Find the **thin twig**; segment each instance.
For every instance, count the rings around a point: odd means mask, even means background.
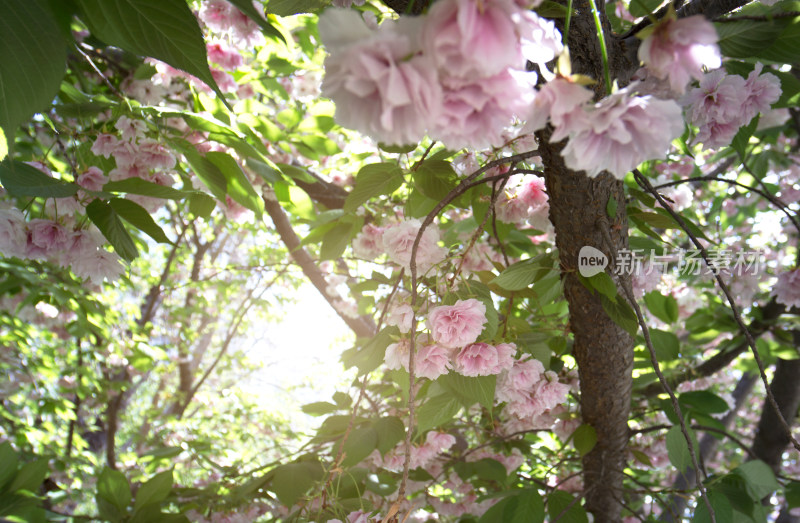
[[[754,338],[742,319],[741,314],[728,287],[722,279],[718,271],[712,266],[706,250],[696,237],[688,228],[684,219],[670,207],[637,168],[633,172],[636,180],[639,185],[654,196],[662,207],[667,211],[686,233],[699,251],[705,263],[714,275],[717,282],[727,299],[735,320],[747,341],[759,370],[760,375],[765,387],[767,396],[787,437],[791,441],[794,448],[800,451],[800,443],[792,436],[791,429],[779,408],[770,388],[764,365],[756,347]]]
[[[700,493],[708,510],[712,523],[716,523],[716,518],[700,474],[700,468],[694,443],[689,433],[677,398],[674,392],[669,386],[666,379],[661,370],[651,338],[649,329],[641,310],[636,300],[629,280],[620,279],[620,285],[629,303],[633,309],[643,333],[645,344],[649,352],[652,366],[662,386],[669,396],[673,407],[679,420],[681,431],[687,443],[691,459]],[[598,220],[599,228],[609,249],[613,258],[615,258],[612,240],[608,232],[610,228],[605,216],[601,216]]]

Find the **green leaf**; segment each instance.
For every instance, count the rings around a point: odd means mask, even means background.
[[[666,445],[669,459],[673,466],[682,474],[686,472],[686,470],[692,466],[691,456],[688,445],[679,425],[673,425],[668,431],[666,435]],[[693,441],[695,452],[698,448],[697,440],[691,428],[687,427],[687,431]]]
[[[383,329],[375,336],[361,349],[354,348],[343,352],[341,359],[348,369],[355,365],[359,370],[359,375],[363,375],[377,368],[384,360],[386,349],[393,341],[392,336],[400,333],[396,327],[388,327]]]
[[[631,0],[629,7],[629,11],[631,15],[637,18],[647,16],[653,12],[662,2],[662,0]]]
[[[280,16],[289,16],[297,14],[315,12],[329,3],[324,0],[269,0],[266,8],[266,12]]]
[[[753,460],[745,463],[736,468],[732,473],[738,475],[744,479],[746,489],[752,500],[758,501],[780,488],[780,486],[775,477],[773,472],[767,464],[760,460]]]
[[[634,312],[629,305],[622,300],[618,300],[614,302],[608,299],[604,296],[601,296],[602,305],[604,310],[612,320],[630,334],[635,336],[639,328],[637,318]]]
[[[281,503],[289,508],[296,503],[316,482],[322,479],[324,475],[324,471],[319,462],[313,461],[306,462],[297,462],[282,465],[271,471],[273,476],[270,489],[275,493]]]
[[[228,154],[223,152],[211,151],[206,154],[206,159],[218,168],[225,178],[226,192],[234,200],[245,207],[251,210],[259,217],[263,212],[263,202],[256,192],[249,180],[237,162]]]
[[[458,177],[449,162],[444,160],[425,160],[417,169],[413,174],[414,182],[422,194],[431,199],[439,201],[445,198],[458,183]]]
[[[144,506],[152,504],[158,504],[165,500],[169,495],[173,486],[173,474],[172,470],[168,470],[155,475],[141,486],[137,491],[134,506],[134,511],[138,511]]]
[[[509,523],[540,523],[544,521],[544,504],[542,499],[538,492],[534,489],[525,489],[507,496],[487,510],[478,521],[481,523],[494,523],[498,522]]]
[[[345,457],[342,462],[342,466],[347,467],[354,466],[363,460],[377,448],[378,434],[376,430],[371,426],[365,426],[352,430],[344,444],[344,449]]]
[[[593,276],[583,279],[589,284],[590,288],[595,290],[613,302],[616,301],[617,295],[617,288],[611,277],[605,272],[600,272]]]
[[[372,421],[372,426],[378,435],[377,444],[377,448],[383,456],[401,441],[402,441],[405,435],[405,427],[402,421],[397,416],[381,417]]]
[[[584,509],[581,505],[579,501],[573,503],[573,496],[565,491],[555,490],[548,496],[547,505],[547,510],[551,520],[555,520],[558,518],[559,523],[588,523],[588,518]]]
[[[17,473],[10,487],[10,491],[25,490],[30,492],[37,493],[49,470],[48,459],[41,458],[26,464],[21,467]]]
[[[496,382],[496,375],[486,376],[469,377],[453,372],[438,377],[435,381],[464,400],[464,404],[468,407],[472,405],[476,402],[482,405],[488,409],[491,409],[494,401]]]
[[[86,208],[86,213],[90,219],[98,228],[113,247],[119,256],[126,260],[130,261],[138,256],[138,251],[130,235],[120,220],[116,212],[109,204],[99,199],[94,199]]]
[[[0,163],[0,182],[7,191],[13,196],[26,196],[52,198],[68,197],[76,194],[80,188],[77,184],[69,183],[50,177],[38,169],[22,162],[7,159]]]
[[[0,127],[0,161],[4,160],[8,154],[8,146],[6,140],[5,134],[2,127]]]
[[[789,508],[793,508],[800,507],[800,481],[791,481],[786,485],[785,494],[785,498],[787,502]],[[2,481],[0,481],[0,486],[2,486]],[[0,462],[2,462],[1,458]]]
[[[282,33],[278,30],[256,10],[251,0],[228,0],[233,4],[241,11],[260,26],[263,32],[285,43],[286,41]]]
[[[5,442],[0,445],[0,490],[16,476],[18,463],[18,456],[9,442]]]
[[[120,198],[112,198],[109,202],[111,207],[120,217],[149,236],[154,240],[160,243],[171,244],[172,243],[158,224],[153,219],[149,212],[138,204],[129,200]]]
[[[97,480],[97,497],[106,501],[121,511],[125,511],[132,499],[131,491],[127,480],[124,474],[119,471],[104,467]]]
[[[644,301],[649,311],[660,320],[668,324],[677,321],[678,317],[678,307],[676,299],[671,296],[665,296],[657,291],[653,291],[644,295]]]
[[[425,402],[417,411],[417,429],[420,434],[432,428],[436,428],[452,420],[461,409],[462,407],[461,403],[449,394],[444,394],[434,397]]]
[[[417,148],[418,144],[398,145],[391,145],[380,142],[377,146],[383,151],[395,154],[404,154],[412,152]]]
[[[4,142],[0,149],[10,149],[13,145],[15,133],[18,126],[26,121],[35,113],[47,109],[58,91],[64,74],[67,51],[66,43],[56,21],[47,7],[40,0],[4,0],[0,5],[0,125],[9,143],[7,147]],[[0,142],[6,141],[0,135]]]
[[[688,407],[701,413],[710,415],[727,412],[730,408],[727,402],[719,396],[708,390],[702,390],[700,391],[690,391],[681,393],[678,398],[681,405]]]
[[[606,212],[609,218],[613,219],[616,218],[617,209],[618,207],[618,203],[616,199],[612,196],[610,196],[607,202],[606,208]]]
[[[775,40],[779,34],[777,26],[783,24],[767,21],[740,20],[731,22],[716,23],[715,27],[719,37],[718,44],[723,55],[735,58],[747,58],[759,55],[759,51],[768,48]]]
[[[499,276],[493,279],[490,283],[495,284],[506,290],[515,291],[527,288],[535,279],[540,269],[549,269],[550,267],[546,266],[537,258],[533,258],[515,263],[506,268]]]
[[[103,0],[76,0],[81,9],[81,18],[88,26],[92,34],[105,42],[140,56],[156,58],[176,68],[195,76],[212,88],[221,101],[225,101],[224,96],[214,80],[208,66],[205,42],[197,21],[186,2],[180,1],[144,0],[117,0],[110,2]]]
[[[186,147],[181,144],[175,143],[174,145],[181,151],[194,172],[218,200],[224,202],[227,191],[227,181],[225,176],[216,165],[207,158],[201,155],[194,147],[190,145]]]
[[[583,456],[590,452],[595,446],[597,442],[597,437],[596,430],[590,425],[583,423],[573,432],[572,436],[573,442],[580,455]]]
[[[343,222],[335,225],[332,229],[325,233],[320,250],[320,260],[331,260],[338,259],[344,252],[346,248],[350,243],[352,237],[353,227],[352,223]]]
[[[759,115],[756,115],[749,123],[748,125],[741,127],[733,139],[731,145],[741,158],[745,158],[748,144],[749,144],[749,140],[755,131],[759,120]]]
[[[780,20],[785,27],[769,47],[759,50],[756,56],[760,58],[781,63],[797,63],[800,59],[800,32],[800,25],[798,16],[791,19],[784,18]]]
[[[197,217],[204,218],[208,218],[216,206],[216,201],[210,196],[202,192],[196,192],[191,194],[189,201],[189,211]]]
[[[656,353],[656,356],[659,361],[671,361],[679,357],[679,341],[676,335],[670,332],[650,328],[650,334],[651,340]]]
[[[329,402],[315,402],[303,405],[301,408],[302,412],[314,416],[318,416],[332,413],[338,410],[337,406]]]
[[[398,189],[403,183],[403,172],[397,165],[390,163],[380,163],[376,164],[370,164],[361,168],[356,178],[355,186],[351,193],[347,197],[343,208],[346,213],[352,213],[371,198],[377,196],[391,193]]]
[[[137,177],[108,182],[103,187],[103,191],[108,192],[117,192],[147,196],[166,199],[179,200],[187,196],[188,194],[173,188],[161,185]]]
[[[713,490],[709,490],[707,494],[717,522],[730,522],[735,521],[733,514],[733,509],[731,504],[726,495],[721,492]],[[711,523],[711,518],[705,503],[703,499],[698,496],[696,500],[697,507],[691,523]]]

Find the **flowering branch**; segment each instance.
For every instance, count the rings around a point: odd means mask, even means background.
[[[730,291],[717,270],[713,268],[706,250],[696,237],[689,229],[681,216],[675,212],[637,168],[632,171],[637,182],[641,187],[654,196],[659,203],[672,217],[686,233],[692,242],[700,252],[702,258],[714,275],[715,279],[728,300],[729,306],[733,313],[735,320],[746,339],[758,367],[760,375],[765,387],[768,399],[775,412],[776,416],[788,439],[796,449],[800,451],[800,444],[792,435],[791,430],[778,405],[770,388],[764,365],[756,347],[754,337],[742,319],[741,314]]]

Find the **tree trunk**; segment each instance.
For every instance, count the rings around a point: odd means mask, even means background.
[[[765,400],[762,410],[761,416],[752,447],[753,454],[772,468],[777,475],[780,471],[782,454],[790,442],[783,430],[776,414],[769,402]],[[797,414],[797,410],[800,405],[800,359],[788,360],[779,359],[776,365],[775,373],[771,382],[770,387],[783,416],[791,426]]]
[[[630,335],[610,319],[605,311],[599,296],[586,289],[578,278],[577,265],[579,250],[584,246],[591,246],[602,251],[611,259],[612,252],[606,244],[598,219],[606,215],[606,204],[611,196],[618,202],[616,216],[604,222],[615,251],[627,247],[627,221],[624,204],[625,198],[622,182],[605,173],[591,180],[582,172],[573,172],[564,165],[559,145],[548,143],[548,131],[539,134],[541,152],[545,167],[545,176],[550,205],[550,220],[554,223],[566,298],[569,305],[571,330],[574,336],[573,354],[578,364],[583,420],[597,431],[597,445],[583,458],[586,507],[594,516],[596,523],[620,521],[623,475],[625,465],[632,383],[633,349]]]
[[[597,523],[620,521],[632,385],[633,341],[630,335],[610,318],[603,308],[600,296],[586,289],[578,278],[577,266],[579,251],[584,246],[591,246],[605,253],[610,261],[617,250],[628,248],[628,226],[623,182],[606,173],[590,179],[583,171],[575,172],[566,167],[560,152],[564,145],[550,143],[550,129],[536,133],[545,169],[545,177],[550,206],[550,220],[554,224],[566,299],[569,305],[570,327],[574,337],[573,354],[579,367],[582,420],[593,427],[597,434],[597,444],[583,459],[583,470],[585,505]],[[568,34],[573,73],[588,75],[598,81],[596,88],[597,99],[605,95],[603,64],[590,2],[586,0],[573,1],[575,11]],[[618,44],[607,36],[611,34],[602,1],[596,2],[607,38],[611,74],[624,84],[631,68]],[[607,217],[606,206],[612,196],[617,203],[615,217]],[[630,284],[630,275],[624,274],[622,278],[627,279]],[[605,238],[614,243],[611,248]]]

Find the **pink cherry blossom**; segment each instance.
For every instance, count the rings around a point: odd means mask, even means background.
[[[427,378],[433,380],[444,374],[447,374],[449,369],[453,367],[450,362],[450,350],[439,345],[424,345],[419,351],[415,363],[415,368],[417,376]]]
[[[476,341],[483,329],[483,325],[487,322],[486,315],[486,306],[477,299],[472,298],[465,300],[459,300],[452,306],[439,306],[432,309],[428,315],[427,324],[433,338],[439,345],[448,348],[462,347]]]
[[[770,73],[760,74],[764,65],[759,62],[748,76],[745,83],[748,95],[742,108],[742,125],[746,125],[755,115],[769,111],[772,104],[778,100],[782,92],[780,85],[780,80],[774,75]]]
[[[101,191],[103,186],[107,183],[108,179],[98,167],[90,166],[83,174],[79,175],[76,181],[79,186],[91,191]]]
[[[691,90],[687,93],[684,102],[691,107],[687,110],[690,122],[698,126],[699,130],[696,141],[701,142],[708,147],[717,147],[729,144],[741,125],[748,123],[742,121],[742,109],[747,100],[749,91],[745,81],[742,77],[735,75],[726,75],[722,69],[705,75],[701,80],[699,87]]]
[[[450,434],[433,431],[429,431],[426,435],[426,443],[437,449],[437,452],[443,452],[451,448],[456,442],[456,438]]]
[[[562,39],[553,21],[543,19],[531,11],[526,10],[516,13],[513,17],[517,25],[517,30],[520,37],[522,54],[527,60],[537,64],[544,64],[553,60],[563,51]]]
[[[629,86],[603,99],[587,112],[585,120],[578,122],[570,132],[570,140],[562,152],[566,165],[575,170],[584,170],[591,178],[604,170],[621,179],[628,172],[644,161],[659,158],[665,155],[673,139],[682,133],[684,126],[680,107],[672,100],[660,100],[650,96],[636,96]]]
[[[532,77],[525,73],[508,69],[489,77],[470,76],[466,77],[446,76],[441,79],[443,90],[442,109],[438,117],[434,119],[430,131],[431,136],[441,141],[450,148],[457,149],[466,147],[480,149],[501,145],[506,141],[503,132],[504,128],[510,125],[515,115],[523,114],[533,101],[535,92],[531,83]]]
[[[393,370],[403,368],[408,370],[410,343],[406,338],[391,344],[387,347],[384,360],[387,368]]]
[[[383,228],[377,226],[373,224],[366,224],[362,229],[362,231],[358,233],[353,241],[352,247],[354,253],[357,257],[370,260],[374,259],[384,252],[382,242]]]
[[[171,169],[176,165],[176,160],[173,154],[163,145],[156,140],[147,138],[140,140],[136,154],[139,163],[145,167],[151,169]]]
[[[386,324],[392,326],[397,326],[401,333],[407,333],[410,331],[414,314],[413,308],[407,303],[392,306],[386,318]]]
[[[390,260],[404,267],[409,272],[413,245],[422,223],[416,219],[412,219],[389,226],[385,229],[382,236],[383,247]],[[438,245],[439,237],[439,230],[434,224],[425,229],[421,237],[416,254],[416,265],[418,274],[424,274],[434,265],[444,260],[448,251]]]
[[[243,56],[235,49],[233,49],[220,42],[207,44],[207,48],[208,60],[219,65],[225,69],[230,70],[235,70],[243,64]]]
[[[87,279],[94,283],[99,283],[105,280],[111,281],[116,279],[125,272],[119,256],[114,253],[98,248],[95,252],[87,254],[79,258],[72,261],[71,267],[72,271],[76,276]]]
[[[516,345],[512,343],[501,343],[495,346],[497,353],[497,365],[493,374],[497,374],[503,371],[512,369],[515,364],[514,356],[516,355],[517,349]]]
[[[9,257],[22,257],[25,255],[27,243],[27,237],[25,221],[23,214],[19,209],[13,208],[4,209],[0,208],[0,254]]]
[[[97,136],[91,148],[92,153],[97,156],[101,156],[108,159],[117,149],[119,142],[118,138],[109,134],[101,134]]]
[[[782,273],[778,275],[777,282],[773,288],[772,293],[775,297],[777,302],[790,307],[800,307],[800,269],[796,269],[791,271]]]
[[[385,22],[374,32],[368,31],[358,13],[351,11],[329,15],[333,10],[327,10],[320,18],[320,33],[331,54],[325,61],[326,74],[322,84],[322,94],[332,99],[336,105],[336,119],[342,125],[362,132],[377,140],[391,144],[417,143],[424,135],[428,122],[436,118],[442,105],[442,95],[435,69],[429,58],[417,53],[413,39],[406,33],[414,22],[402,23]],[[349,39],[338,34],[344,29],[359,34],[367,33],[370,37],[347,43]],[[329,26],[344,21],[348,24],[335,30]],[[326,35],[332,35],[333,41],[326,39]]]
[[[115,124],[114,127],[121,132],[122,139],[129,142],[132,142],[138,138],[143,137],[147,127],[145,122],[141,120],[135,120],[125,116],[121,116]]]
[[[656,24],[651,32],[642,42],[638,51],[638,57],[657,78],[668,80],[671,88],[674,92],[683,93],[688,82],[693,78],[699,80],[703,75],[703,68],[714,69],[721,65],[720,51],[716,44],[718,37],[714,26],[702,14],[679,19],[669,17]]]
[[[545,181],[543,177],[534,175],[526,177],[522,187],[517,190],[518,197],[527,203],[530,207],[536,207],[545,203],[548,201],[545,185]]]
[[[473,343],[463,348],[455,357],[454,368],[455,371],[465,376],[483,376],[495,374],[498,366],[498,355],[497,350],[494,346],[484,343]]]
[[[28,248],[27,255],[36,258],[46,257],[65,248],[70,237],[70,233],[64,226],[57,222],[45,219],[33,219],[28,222]]]
[[[492,76],[510,67],[523,70],[525,64],[517,34],[517,29],[511,15],[520,11],[511,0],[439,0],[433,4],[426,17],[422,32],[422,43],[425,54],[433,57],[436,66],[452,75],[464,78]]]
[[[220,32],[224,32],[228,30],[232,23],[232,14],[234,7],[226,1],[222,0],[211,0],[202,3],[199,15],[200,19],[212,30]]]
[[[544,128],[549,118],[555,130],[551,139],[558,142],[568,135],[569,131],[575,125],[574,120],[586,118],[581,106],[593,98],[592,91],[581,85],[560,76],[544,85],[536,95],[526,114],[527,123],[524,129],[526,133]]]

